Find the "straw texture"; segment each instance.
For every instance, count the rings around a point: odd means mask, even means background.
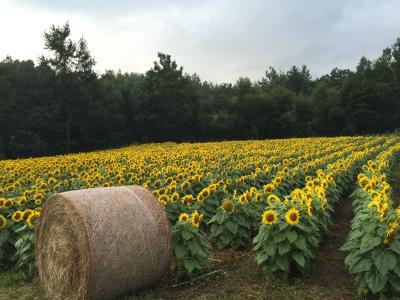
[[[36,255],[39,277],[48,299],[109,299],[128,291],[134,291],[152,285],[162,277],[169,265],[171,257],[171,237],[170,226],[163,207],[148,190],[138,186],[98,188],[66,192],[53,195],[47,201],[43,208],[36,231]]]

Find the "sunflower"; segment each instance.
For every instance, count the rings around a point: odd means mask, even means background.
[[[285,216],[287,224],[294,225],[298,223],[300,218],[300,212],[295,208],[291,208],[286,214]]]
[[[168,189],[169,193],[175,193],[176,189],[176,185],[170,185],[170,187]]]
[[[310,217],[312,216],[313,212],[313,207],[311,205],[307,205],[307,212]]]
[[[314,181],[308,181],[306,184],[306,188],[309,189],[313,189],[315,185],[314,186]]]
[[[282,177],[281,176],[277,176],[277,178],[276,176],[274,180],[273,183],[274,181],[274,186],[276,186],[280,185],[280,184],[282,181]]]
[[[170,198],[172,203],[178,202],[177,201],[179,198],[179,194],[176,192],[174,192],[171,198]]]
[[[276,203],[280,203],[281,201],[279,197],[273,194],[272,194],[268,196],[267,200],[269,205],[272,205]]]
[[[40,215],[40,212],[33,212],[28,218],[26,221],[26,222],[29,227],[29,228],[33,228],[33,227],[36,223],[36,222]]]
[[[179,216],[179,221],[183,222],[187,222],[189,219],[189,215],[186,213],[181,213]]]
[[[0,215],[0,230],[6,227],[7,223],[7,219],[2,215]]]
[[[208,188],[206,188],[202,190],[201,195],[204,199],[208,197],[210,194],[210,192]]]
[[[368,178],[365,176],[364,176],[359,179],[359,183],[362,188],[364,188],[369,182]]]
[[[234,205],[233,201],[229,200],[224,200],[222,204],[222,208],[224,212],[226,212],[230,214],[234,212]]]
[[[204,199],[201,193],[200,192],[197,196],[197,201],[199,202],[203,202],[204,200]]]
[[[159,202],[165,206],[167,205],[168,201],[168,197],[167,195],[164,195],[160,196],[158,200],[159,200]]]
[[[7,201],[3,198],[0,198],[0,209],[4,207],[5,205],[5,201]]]
[[[21,222],[19,221],[23,220],[23,213],[20,211],[15,211],[12,216],[12,220],[15,222]]]
[[[246,202],[250,202],[252,198],[252,196],[250,192],[247,192],[244,194]]]
[[[266,210],[268,211],[264,211],[264,213],[262,215],[262,221],[267,225],[271,225],[276,223],[277,221],[277,215],[276,211],[272,210]]]
[[[265,184],[263,191],[264,189],[264,193],[269,194],[274,190],[274,185],[272,184],[267,184],[266,186]]]
[[[8,209],[11,208],[14,203],[14,200],[10,199],[8,199],[5,201],[4,208]]]
[[[257,193],[255,196],[255,202],[257,203],[261,200],[262,196],[260,193]]]
[[[203,218],[203,214],[199,214],[196,209],[191,215],[192,226],[195,228],[199,228],[200,225]]]
[[[182,201],[182,203],[190,206],[191,205],[192,205],[194,197],[193,199],[193,196],[190,194],[186,194],[188,195],[185,195]]]
[[[27,200],[26,196],[22,196],[22,198],[21,196],[17,202],[18,206],[24,206],[26,204]]]
[[[23,219],[26,220],[27,220],[29,216],[33,213],[33,210],[29,209],[28,209],[24,211],[23,212]]]
[[[246,197],[243,193],[239,198],[239,203],[243,205],[246,203]]]
[[[181,189],[184,190],[188,189],[190,187],[190,183],[187,181],[183,182],[181,185]]]

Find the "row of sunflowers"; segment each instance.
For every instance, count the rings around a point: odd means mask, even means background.
[[[391,187],[389,181],[391,168],[400,155],[400,145],[396,144],[378,155],[375,160],[371,160],[366,164],[362,166],[362,172],[358,174],[358,186],[352,195],[353,199],[354,218],[345,245],[341,248],[348,253],[345,262],[351,273],[355,274],[358,295],[364,299],[370,293],[382,299],[397,299],[400,293],[400,234],[399,236],[400,208],[395,206],[399,204],[399,199],[393,199]]]
[[[48,197],[54,193],[77,189],[137,184],[147,187],[164,206],[172,227],[175,261],[174,266],[177,276],[192,276],[205,268],[212,254],[212,248],[254,249],[257,254],[257,261],[266,272],[289,273],[294,269],[306,270],[314,250],[327,230],[330,223],[330,214],[344,189],[350,185],[361,164],[399,142],[399,138],[395,136],[376,136],[370,137],[307,138],[258,141],[243,141],[185,144],[164,143],[160,144],[148,144],[112,150],[51,157],[0,161],[0,265],[15,265],[30,274],[34,274],[34,228],[42,207]]]

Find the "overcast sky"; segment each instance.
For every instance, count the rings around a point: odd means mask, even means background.
[[[0,0],[0,60],[9,54],[15,59],[32,59],[36,62],[38,56],[44,53],[43,33],[51,24],[61,25],[68,20],[71,26],[72,36],[75,40],[82,36],[88,41],[89,49],[97,61],[96,70],[102,72],[107,69],[120,70],[124,72],[144,72],[151,68],[158,52],[170,53],[179,65],[183,65],[186,72],[199,74],[202,80],[217,82],[233,82],[241,76],[247,76],[253,80],[262,78],[268,66],[272,66],[279,70],[286,70],[292,65],[306,64],[314,77],[329,73],[334,66],[354,69],[362,55],[375,60],[381,53],[383,48],[392,45],[400,34],[400,1],[369,1],[334,0],[330,1],[282,0],[277,1],[255,0],[240,1],[232,0],[153,0],[145,1],[123,0],[100,1],[90,0]]]

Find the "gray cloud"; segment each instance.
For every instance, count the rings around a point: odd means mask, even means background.
[[[21,0],[8,2],[8,6],[16,11],[23,10],[33,17],[41,13],[45,21],[48,15],[50,25],[56,19],[61,25],[66,19],[70,20],[73,34],[85,36],[93,53],[98,61],[97,70],[112,69],[133,72],[143,72],[151,67],[158,51],[169,53],[190,73],[196,72],[205,80],[220,82],[233,82],[240,76],[247,76],[254,80],[260,79],[269,65],[281,70],[286,70],[292,65],[306,64],[311,70],[312,76],[319,76],[329,72],[333,67],[354,68],[363,54],[370,58],[378,57],[384,47],[390,46],[400,34],[399,1],[318,1],[314,0],[292,1],[263,1],[259,0],[247,1],[225,0],[183,1],[135,1],[117,0],[104,2],[94,1],[58,1],[42,0],[36,1]],[[41,42],[41,32],[33,32]],[[41,53],[34,53],[32,58]],[[33,49],[26,49],[27,53]]]

